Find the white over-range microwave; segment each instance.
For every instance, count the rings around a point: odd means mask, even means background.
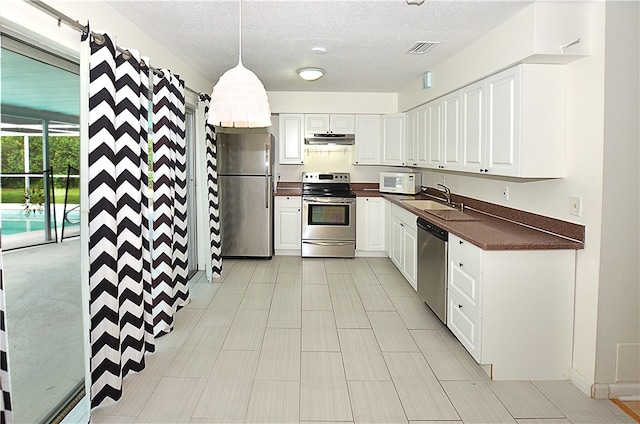
[[[403,194],[416,194],[420,193],[421,187],[421,173],[386,172],[380,172],[379,189],[380,192]]]

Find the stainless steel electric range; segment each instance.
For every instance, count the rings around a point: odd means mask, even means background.
[[[323,172],[305,172],[302,176],[303,187],[302,200],[303,205],[302,228],[302,257],[340,257],[351,258],[355,257],[356,217],[356,195],[351,189],[349,173]]]

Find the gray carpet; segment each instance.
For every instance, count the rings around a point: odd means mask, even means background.
[[[3,253],[9,347],[9,363],[12,380],[12,397],[15,423],[37,423],[44,419],[84,378],[82,303],[80,277],[80,245],[77,239],[54,244]]]

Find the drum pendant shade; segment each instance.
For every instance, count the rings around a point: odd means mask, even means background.
[[[271,126],[271,113],[267,95],[263,84],[253,72],[243,66],[241,55],[242,50],[241,35],[241,0],[240,3],[240,18],[239,57],[238,64],[224,73],[213,88],[210,104],[208,123],[215,126],[243,128],[258,128]]]

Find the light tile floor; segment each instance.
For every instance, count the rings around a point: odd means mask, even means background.
[[[96,408],[92,413],[92,423],[250,423],[325,422],[401,423],[438,422],[491,423],[630,423],[635,422],[610,401],[590,399],[568,381],[550,382],[493,382],[422,302],[389,260],[384,258],[328,259],[302,259],[298,257],[275,257],[271,260],[225,260],[223,277],[210,285],[200,273],[191,281],[192,302],[176,314],[175,331],[157,340],[157,352],[149,356],[146,370],[125,379],[123,397],[117,404]]]

